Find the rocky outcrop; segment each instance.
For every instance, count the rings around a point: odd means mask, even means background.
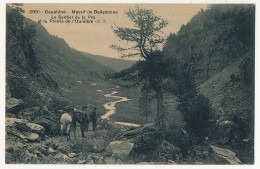
[[[6,118],[6,131],[8,135],[11,135],[17,137],[23,141],[28,142],[26,141],[33,142],[38,142],[45,139],[45,129],[41,125],[33,123],[31,123],[24,119],[10,118]]]
[[[14,114],[18,112],[22,109],[24,105],[23,100],[14,98],[10,98],[6,100],[6,111],[7,113],[11,113]]]
[[[210,147],[212,148],[214,155],[215,159],[219,159],[219,158],[223,159],[227,161],[231,164],[235,165],[242,164],[240,160],[236,157],[236,153],[233,152],[233,151],[223,148],[222,148],[215,146],[211,145]]]
[[[134,145],[134,144],[128,141],[111,141],[106,150],[107,152],[112,154],[112,156],[119,158],[124,159],[129,156],[130,152],[131,152]]]
[[[29,108],[26,108],[22,110],[18,113],[18,118],[22,118],[27,120],[32,121],[37,117],[41,116],[41,111],[40,107],[33,107]]]

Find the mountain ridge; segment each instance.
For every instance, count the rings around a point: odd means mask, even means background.
[[[126,60],[121,59],[117,58],[112,58],[99,55],[96,55],[85,52],[81,52],[83,55],[91,59],[96,61],[101,64],[105,66],[107,66],[111,68],[116,71],[120,71],[127,68],[131,67],[132,65],[136,63],[136,61]]]

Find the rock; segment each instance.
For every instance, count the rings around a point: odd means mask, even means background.
[[[25,161],[26,160],[31,160],[29,159],[33,158],[34,155],[27,150],[26,149],[24,156]]]
[[[107,158],[103,161],[107,164],[115,164],[116,162],[116,161],[113,157],[108,157],[110,158]]]
[[[44,127],[46,132],[47,133],[52,135],[56,135],[60,134],[60,126],[59,122],[54,118],[56,117],[52,117],[52,119],[48,119],[47,117],[41,117],[41,118],[34,120],[34,122]]]
[[[16,113],[18,112],[23,108],[24,104],[22,100],[20,99],[12,98],[10,98],[6,100],[6,106],[7,112]]]
[[[200,161],[204,161],[209,158],[211,157],[211,151],[212,151],[210,146],[206,145],[197,145],[199,146],[195,146],[194,149],[196,155],[196,159]]]
[[[41,154],[41,152],[37,150],[32,151],[34,152],[30,152],[33,154],[37,154],[37,155]]]
[[[177,163],[176,162],[172,160],[168,160],[168,164],[177,165]]]
[[[56,150],[58,147],[58,146],[55,142],[51,141],[47,141],[46,144],[47,147],[50,147]]]
[[[89,161],[91,162],[88,162],[88,164],[95,164],[93,160]]]
[[[28,120],[22,119],[12,118],[8,118],[8,116],[5,120],[5,123],[6,127],[12,127],[16,124],[14,123],[24,123],[28,122]]]
[[[69,157],[68,156],[64,154],[59,152],[60,153],[58,153],[53,157],[56,159],[68,159]]]
[[[10,145],[6,145],[5,150],[5,151],[9,153],[13,153],[14,150],[12,146]]]
[[[23,101],[20,99],[12,98],[10,98],[6,100],[6,105],[7,109],[10,109],[22,103]]]
[[[54,151],[52,147],[49,147],[48,149],[48,153],[52,154],[56,152],[55,149]]]
[[[32,107],[30,108],[26,108],[22,110],[18,113],[18,117],[24,119],[28,119],[26,120],[32,121],[37,117],[41,116],[40,107]]]
[[[39,134],[44,133],[44,127],[38,124],[32,123],[26,123],[27,126],[33,131],[38,133]]]
[[[77,154],[75,153],[70,153],[69,152],[68,157],[72,158],[77,156]]]
[[[237,158],[235,153],[233,151],[226,149],[210,145],[210,147],[214,150],[212,151],[216,154],[217,158],[221,158],[227,160],[230,164],[235,165],[242,164],[242,162]]]
[[[79,164],[86,164],[88,162],[85,160],[80,160],[76,163]]]
[[[106,144],[105,140],[101,139],[97,139],[94,141],[93,150],[94,148],[94,152],[99,153],[106,149]]]
[[[111,153],[117,157],[122,158],[123,158],[127,157],[133,148],[134,144],[128,141],[112,141],[114,142],[110,142],[107,148],[107,151]]]
[[[111,138],[118,135],[119,132],[120,134],[121,129],[120,131],[120,127],[121,126],[117,125],[109,120],[103,119],[100,118],[97,123],[98,125],[98,130],[100,130],[104,129],[109,132],[109,135]]]
[[[40,138],[38,134],[34,133],[30,133],[29,136],[28,135],[26,139],[32,142],[39,142],[40,140]]]
[[[24,140],[35,141],[39,141],[44,139],[45,137],[45,129],[40,125],[34,123],[30,123],[26,120],[24,119],[10,118],[6,118],[6,128],[7,134],[11,134],[16,136]]]

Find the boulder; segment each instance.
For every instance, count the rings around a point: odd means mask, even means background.
[[[41,111],[40,107],[32,107],[30,108],[26,108],[22,110],[18,113],[18,117],[24,119],[28,119],[26,120],[32,121],[37,117],[41,116]]]
[[[93,145],[93,148],[94,152],[99,153],[100,153],[106,149],[106,141],[102,139],[96,139]]]
[[[53,157],[56,159],[66,159],[70,158],[66,155],[60,152],[58,153]]]
[[[30,123],[26,120],[24,119],[10,118],[6,118],[6,128],[7,134],[16,136],[24,140],[33,141],[39,141],[44,139],[45,135],[45,129],[40,125],[34,123]]]
[[[213,156],[217,159],[220,158],[224,159],[230,163],[230,164],[235,165],[242,164],[240,160],[236,157],[236,155],[233,151],[223,148],[218,147],[216,146],[210,145],[210,147],[211,147],[213,151],[215,156]]]
[[[103,157],[101,153],[92,153],[88,155],[88,159],[90,159],[90,161],[93,160],[95,164],[103,164]]]
[[[72,158],[77,156],[77,154],[75,153],[70,153],[69,152],[68,157]]]
[[[27,161],[33,158],[34,156],[35,155],[31,153],[27,150],[26,150],[23,158]]]
[[[118,135],[119,132],[120,134],[121,130],[119,125],[117,125],[109,120],[103,119],[99,119],[97,123],[98,125],[98,130],[100,130],[104,129],[108,131],[109,133],[109,135],[112,139],[113,138]]]
[[[128,141],[113,141],[111,142],[110,142],[107,148],[107,152],[109,152],[115,156],[119,158],[123,158],[127,157],[132,150],[134,145],[134,144]]]
[[[87,163],[90,164],[95,164],[93,160],[91,160]]]
[[[23,101],[20,99],[12,98],[10,98],[6,100],[6,106],[7,112],[14,113],[16,113],[22,109],[24,105]]]
[[[38,118],[34,120],[34,122],[44,127],[45,128],[45,132],[52,135],[59,135],[60,133],[60,125],[59,121],[55,120],[55,117],[52,117],[52,121],[49,116],[48,118],[44,116],[45,117]]]
[[[115,164],[116,162],[115,158],[111,157],[107,158],[103,161],[107,164]]]
[[[52,154],[56,153],[55,149],[54,151],[52,147],[49,147],[48,149],[48,153],[51,154]]]
[[[26,139],[32,142],[39,142],[41,140],[38,134],[34,133],[29,133],[29,134]]]
[[[13,153],[14,151],[13,147],[11,145],[7,145],[6,144],[5,151],[9,153]]]

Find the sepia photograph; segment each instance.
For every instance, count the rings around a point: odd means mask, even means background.
[[[119,3],[5,3],[5,9],[5,95],[5,122],[4,145],[5,164],[45,164],[108,165],[244,165],[255,165],[255,47],[256,5],[252,3],[221,4]]]

